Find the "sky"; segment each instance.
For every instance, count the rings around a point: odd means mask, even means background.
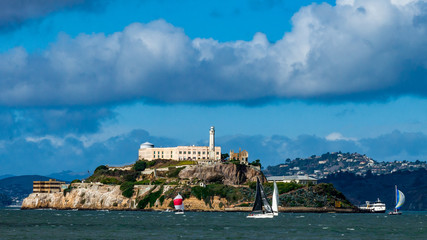
[[[427,2],[423,0],[345,0],[329,1],[251,0],[217,1],[199,0],[125,0],[30,0],[14,1],[0,0],[0,174],[48,174],[61,171],[88,172],[103,164],[118,166],[131,163],[137,159],[139,145],[147,140],[156,146],[207,145],[210,125],[216,128],[216,142],[224,153],[241,148],[249,151],[249,160],[260,159],[264,166],[281,164],[288,158],[306,157],[335,151],[363,153],[377,161],[409,160],[427,160]]]

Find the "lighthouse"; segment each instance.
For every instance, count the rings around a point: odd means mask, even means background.
[[[214,126],[211,126],[210,130],[209,147],[209,159],[211,160],[215,160],[215,130]]]

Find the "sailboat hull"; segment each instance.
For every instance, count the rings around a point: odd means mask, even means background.
[[[251,214],[246,217],[248,218],[272,218],[275,216],[271,213],[261,213],[259,214]]]

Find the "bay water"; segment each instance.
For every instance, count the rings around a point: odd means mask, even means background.
[[[187,212],[183,215],[176,215],[171,212],[115,211],[80,211],[0,209],[0,239],[427,239],[427,212],[405,212],[399,216],[389,216],[385,214],[292,213],[283,213],[272,219],[246,219],[248,213],[238,212]]]

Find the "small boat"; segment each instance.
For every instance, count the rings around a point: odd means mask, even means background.
[[[401,215],[402,213],[398,211],[405,202],[405,196],[399,189],[398,191],[396,184],[395,187],[395,199],[396,205],[394,209],[395,210],[388,213],[390,215]]]
[[[184,214],[184,205],[182,196],[178,193],[178,194],[173,200],[174,206],[176,210],[175,214]]]
[[[274,187],[272,199],[272,208],[273,214],[274,216],[278,216],[278,212],[279,198],[279,194],[277,186],[276,181],[274,181]]]
[[[359,209],[374,213],[385,213],[386,209],[386,207],[385,203],[381,202],[382,201],[378,198],[377,197],[377,201],[373,203],[369,202],[371,201],[366,201],[366,204],[362,206],[359,207]]]
[[[248,215],[247,218],[273,218],[274,215],[271,207],[265,195],[264,190],[261,184],[260,183],[259,178],[257,178],[256,193],[254,205],[251,214]]]

